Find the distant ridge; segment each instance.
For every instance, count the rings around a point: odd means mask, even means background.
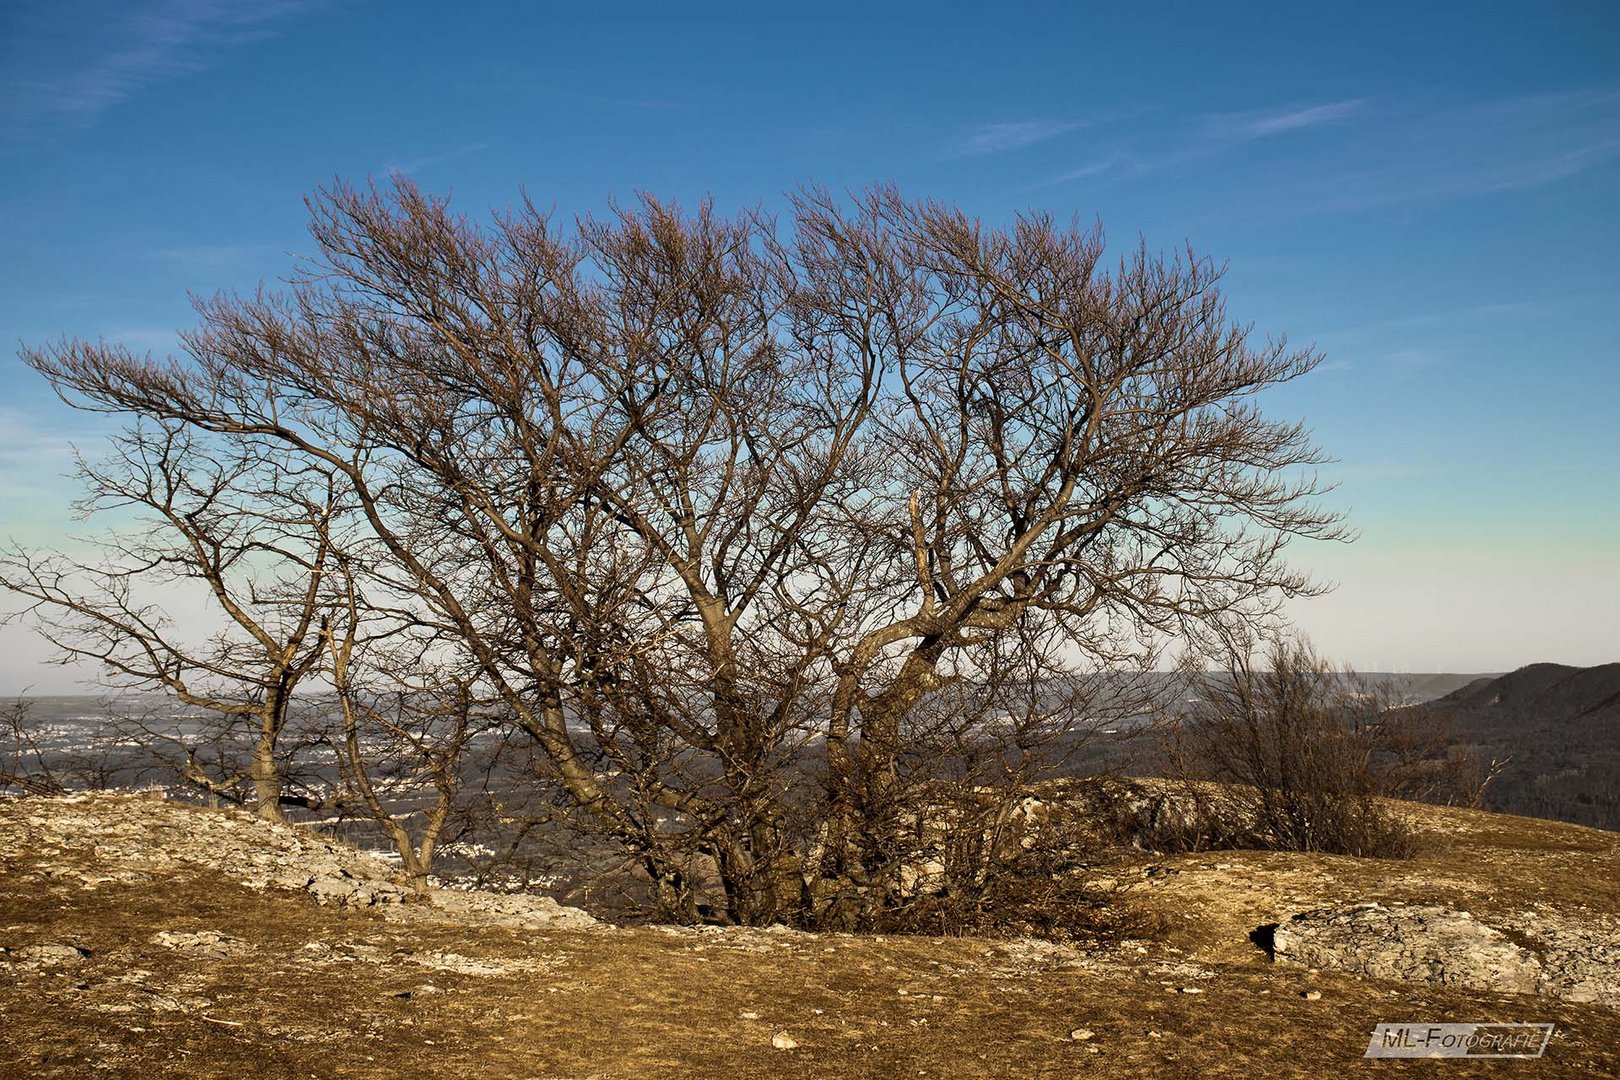
[[[1535,663],[1499,677],[1478,679],[1440,699],[1460,708],[1496,710],[1503,715],[1516,715],[1527,712],[1550,722],[1562,723],[1608,711],[1620,714],[1620,662],[1582,668],[1553,663]]]
[[[1498,676],[1501,672],[1481,673],[1455,673],[1357,672],[1358,678],[1367,683],[1390,686],[1395,692],[1412,702],[1423,702],[1439,698],[1471,685],[1488,681]]]
[[[1458,733],[1464,735],[1483,758],[1511,758],[1511,763],[1487,792],[1484,805],[1492,809],[1620,830],[1620,662],[1584,668],[1554,663],[1535,663],[1498,677],[1477,679],[1432,702],[1429,707],[1446,711]]]

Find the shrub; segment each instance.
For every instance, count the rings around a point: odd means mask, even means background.
[[[1189,837],[1208,846],[1250,846],[1373,857],[1410,857],[1415,851],[1415,834],[1383,800],[1400,793],[1412,774],[1410,731],[1387,721],[1396,703],[1387,688],[1366,685],[1347,670],[1337,669],[1301,643],[1279,643],[1267,653],[1264,668],[1256,665],[1250,652],[1234,653],[1228,671],[1204,680],[1180,728],[1181,745],[1174,756],[1185,779],[1205,778],[1231,785],[1217,807],[1201,803]]]

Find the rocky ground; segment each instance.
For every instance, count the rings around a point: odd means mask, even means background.
[[[0,1076],[264,1077],[1075,1076],[1320,1077],[1348,1068],[1443,1071],[1444,1075],[1620,1076],[1620,1002],[1614,995],[1616,914],[1620,914],[1620,835],[1465,811],[1418,809],[1426,853],[1403,863],[1246,851],[1128,860],[1111,870],[1125,899],[1168,925],[1162,938],[1083,951],[1034,941],[866,937],[730,929],[614,928],[543,899],[441,892],[432,904],[408,903],[384,864],[297,828],[128,796],[0,801]],[[1544,1059],[1532,1061],[1363,1062],[1375,1022],[1551,1022],[1556,1029]]]

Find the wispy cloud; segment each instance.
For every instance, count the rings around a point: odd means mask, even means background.
[[[482,141],[465,145],[440,153],[402,159],[388,162],[384,166],[383,172],[411,175],[436,165],[466,157],[487,150],[490,144]]]
[[[1296,106],[1244,112],[1181,116],[1151,130],[1134,134],[1126,143],[1117,145],[1107,156],[1062,172],[1030,186],[1031,190],[1100,177],[1113,181],[1146,175],[1210,158],[1260,139],[1330,124],[1349,117],[1363,108],[1365,97],[1302,107]]]
[[[1183,114],[1156,125],[1089,141],[1090,158],[1031,186],[1038,189],[1084,180],[1109,185],[1196,166],[1215,178],[1226,164],[1249,170],[1244,178],[1245,206],[1317,211],[1359,210],[1384,205],[1486,195],[1545,186],[1620,163],[1620,89],[1607,88],[1448,104],[1380,99],[1375,110],[1369,97],[1241,112]],[[1332,140],[1296,141],[1285,136],[1335,125]],[[1253,171],[1257,162],[1266,163],[1263,175]]]
[[[1465,326],[1494,328],[1507,321],[1519,323],[1559,318],[1575,303],[1597,301],[1594,297],[1564,292],[1556,296],[1474,304],[1463,307],[1432,310],[1330,328],[1316,335],[1317,343],[1351,344],[1382,340],[1414,330],[1437,330],[1447,336],[1452,336],[1456,328]]]
[[[1481,192],[1543,185],[1576,175],[1608,162],[1620,154],[1620,132],[1611,137],[1601,137],[1591,143],[1552,153],[1540,159],[1522,162],[1515,167],[1482,178],[1477,188]]]
[[[267,245],[222,244],[191,246],[158,250],[152,253],[156,259],[189,269],[215,269],[234,266],[249,261],[262,259],[279,253],[280,249]]]
[[[1215,115],[1208,119],[1209,126],[1217,136],[1241,140],[1261,138],[1320,126],[1341,120],[1359,111],[1367,99],[1359,98],[1305,107],[1297,107],[1284,110]]]
[[[323,0],[263,0],[250,4],[221,0],[168,0],[138,9],[133,4],[121,19],[109,23],[104,33],[89,40],[89,55],[67,66],[47,71],[15,70],[4,82],[3,96],[14,123],[64,122],[85,125],[157,82],[209,68],[227,49],[278,33],[288,20],[320,4]]]
[[[974,157],[1007,153],[1053,139],[1083,126],[1079,121],[1027,120],[1022,121],[994,123],[980,126],[962,135],[947,148],[947,157]]]
[[[1365,164],[1337,176],[1324,204],[1327,209],[1359,209],[1397,203],[1481,195],[1546,186],[1620,161],[1620,89],[1579,92],[1525,95],[1432,111],[1414,112],[1389,123],[1356,155]]]
[[[1113,175],[1124,175],[1140,171],[1139,163],[1121,153],[1116,153],[1104,159],[1084,164],[1029,186],[1027,190],[1033,190],[1060,185],[1078,180]]]

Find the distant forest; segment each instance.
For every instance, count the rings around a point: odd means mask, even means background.
[[[1613,830],[1620,829],[1620,662],[1585,668],[1540,662],[1496,678],[1482,677],[1421,707],[1440,710],[1479,758],[1505,760],[1508,764],[1485,791],[1485,809],[1559,820]]]

